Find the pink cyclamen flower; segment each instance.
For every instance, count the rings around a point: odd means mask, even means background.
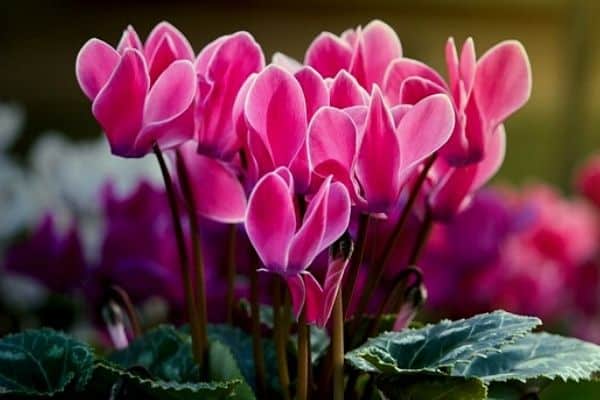
[[[195,62],[195,68],[198,75],[198,99],[196,109],[196,135],[200,153],[226,160],[230,159],[241,147],[241,142],[235,130],[232,113],[236,97],[240,89],[246,80],[251,74],[259,72],[264,68],[264,56],[260,47],[248,32],[238,32],[233,34],[220,37],[203,48]]]
[[[531,89],[531,70],[527,54],[519,41],[504,41],[490,49],[477,61],[472,38],[467,39],[463,46],[459,59],[453,39],[449,38],[446,47],[446,60],[449,76],[448,85],[437,72],[425,64],[409,58],[401,58],[394,61],[386,72],[383,88],[389,101],[393,104],[413,104],[421,99],[434,93],[447,93],[453,101],[456,113],[456,122],[454,131],[442,153],[449,163],[459,166],[481,161],[485,155],[488,139],[508,117],[524,105],[530,97]]]
[[[427,196],[427,204],[431,211],[434,219],[439,220],[447,220],[464,209],[470,204],[473,194],[493,177],[504,161],[506,145],[506,135],[503,125],[500,125],[492,136],[488,138],[487,151],[483,160],[477,163],[461,167],[455,167],[451,165],[444,159],[439,159],[434,163],[431,174],[433,187]]]
[[[374,20],[363,29],[359,27],[355,30],[346,30],[340,37],[328,32],[321,33],[310,45],[305,56],[305,64],[311,66],[324,77],[333,77],[341,70],[345,70],[355,77],[364,88],[370,91],[373,84],[382,85],[385,72],[392,60],[402,56],[402,49],[400,41],[393,29],[382,21]]]
[[[589,159],[577,173],[575,184],[578,191],[597,207],[600,208],[600,156],[596,155]]]
[[[454,119],[452,106],[446,95],[432,95],[413,106],[404,106],[391,110],[386,106],[380,90],[375,86],[368,106],[340,110],[332,107],[324,107],[317,112],[311,121],[309,129],[309,152],[315,175],[321,178],[331,175],[346,186],[353,201],[361,211],[373,214],[388,213],[397,204],[403,185],[420,163],[440,148],[448,139],[453,128]]]
[[[193,136],[194,126],[193,105],[196,94],[197,80],[193,65],[193,52],[184,36],[169,24],[163,22],[155,27],[143,47],[132,27],[128,27],[116,49],[100,39],[90,39],[79,52],[76,63],[76,73],[79,84],[85,94],[92,102],[92,112],[106,133],[113,154],[125,157],[141,157],[148,153],[156,142],[163,150],[176,146],[188,140]]]
[[[232,164],[197,153],[198,144],[194,141],[190,141],[178,147],[176,157],[180,157],[187,171],[190,182],[190,187],[198,216],[224,223],[239,223],[243,222],[246,210],[246,194],[236,170]]]
[[[259,74],[250,77],[241,89],[234,108],[234,120],[241,136],[245,138],[247,149],[247,158],[250,180],[254,182],[263,175],[281,166],[289,169],[293,175],[297,193],[304,193],[308,189],[310,178],[310,166],[306,142],[308,121],[316,110],[328,102],[328,93],[324,82],[315,71],[309,68],[303,68],[294,75],[279,67],[270,65]]]
[[[350,198],[344,186],[327,178],[308,204],[304,217],[299,222],[294,203],[294,185],[292,173],[286,168],[281,167],[261,178],[250,195],[245,224],[248,237],[263,263],[266,270],[280,275],[285,278],[291,291],[294,310],[297,316],[301,312],[305,303],[309,305],[306,310],[308,321],[316,323],[319,319],[316,304],[321,302],[310,298],[314,293],[320,293],[315,279],[307,269],[318,255],[342,235],[348,227],[350,215]],[[331,268],[333,276],[341,268],[337,265]],[[322,294],[318,294],[318,299],[322,299]]]

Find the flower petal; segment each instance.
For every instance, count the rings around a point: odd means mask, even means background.
[[[149,61],[149,71],[151,82],[155,82],[161,73],[170,65],[177,60],[177,55],[174,43],[169,36],[163,36],[159,43],[153,56]]]
[[[306,104],[301,86],[293,76],[279,67],[271,65],[264,69],[256,78],[247,95],[244,109],[247,122],[252,129],[261,136],[269,148],[276,166],[289,166],[299,151],[305,141],[307,125],[306,112]]]
[[[288,251],[296,229],[296,219],[293,201],[288,183],[278,172],[274,171],[264,176],[256,185],[249,198],[245,222],[245,227],[250,241],[267,269],[274,272],[283,273],[288,263]]]
[[[299,83],[302,88],[304,94],[306,105],[307,117],[308,121],[318,109],[329,104],[329,97],[327,88],[322,78],[315,70],[310,67],[303,67],[294,74]]]
[[[285,278],[287,283],[290,294],[294,314],[298,319],[299,317],[305,302],[306,294],[306,290],[303,278],[299,273],[295,275],[290,275]]]
[[[318,191],[311,200],[308,206],[301,226],[292,241],[289,254],[289,262],[287,272],[292,274],[301,272],[309,266],[317,255],[324,249],[321,246],[326,227],[327,207],[329,192],[331,184],[331,178],[327,178],[322,184]]]
[[[321,310],[317,324],[318,326],[323,327],[326,325],[331,315],[334,303],[339,291],[346,268],[348,264],[348,259],[339,258],[331,261],[328,266],[325,278],[322,297]]]
[[[459,68],[461,81],[464,83],[465,98],[469,98],[474,83],[476,71],[476,56],[474,44],[473,40],[470,36],[464,43],[461,51]]]
[[[330,77],[334,77],[341,69],[348,69],[352,56],[352,48],[345,42],[336,36],[328,32],[323,32],[312,42],[307,51],[305,57],[304,64],[311,66],[325,78]]]
[[[404,81],[411,77],[419,77],[431,82],[443,88],[446,86],[444,80],[434,69],[419,61],[407,58],[398,58],[391,63],[385,73],[383,88],[386,97],[392,104],[396,104],[400,102],[400,89]]]
[[[184,159],[190,179],[191,187],[197,211],[202,216],[223,223],[240,223],[244,221],[246,210],[246,197],[243,186],[234,171],[226,164],[216,159],[196,154],[196,143],[190,141],[179,148],[180,153]]]
[[[348,228],[350,220],[351,204],[348,191],[342,183],[338,182],[332,183],[328,194],[327,205],[326,223],[325,232],[322,240],[321,247],[326,248],[341,237],[341,236]]]
[[[329,91],[329,102],[332,107],[340,108],[345,108],[360,105],[366,105],[368,102],[368,94],[359,84],[354,77],[344,70],[342,70],[336,75],[331,84]]]
[[[318,324],[322,318],[323,310],[323,290],[317,280],[310,272],[307,271],[301,274],[304,282],[305,292],[304,310],[306,318],[306,322],[309,324]]]
[[[93,38],[86,42],[79,52],[76,61],[76,74],[78,82],[85,95],[91,100],[94,100],[102,88],[107,82],[119,62],[120,58],[119,54],[108,44],[98,39]]]
[[[496,174],[504,160],[506,148],[506,133],[503,125],[500,125],[492,135],[489,140],[486,146],[484,159],[479,163],[477,165],[477,172],[473,184],[473,191],[477,190]]]
[[[444,94],[437,94],[428,97],[422,100],[412,107],[400,121],[396,131],[399,137],[401,153],[401,164],[403,170],[408,170],[416,166],[443,146],[449,139],[454,127],[455,116],[453,107],[448,97]]]
[[[399,102],[402,104],[414,104],[429,96],[447,92],[443,86],[440,86],[434,82],[420,77],[411,77],[404,80],[401,85],[400,90]]]
[[[135,49],[143,52],[143,47],[139,37],[137,33],[133,27],[130,24],[124,31],[118,44],[116,49],[118,53],[122,55],[126,49]]]
[[[93,114],[104,130],[110,143],[112,154],[127,157],[134,157],[145,155],[135,152],[134,145],[142,125],[142,119],[145,101],[149,83],[149,79],[146,65],[142,55],[139,51],[127,48],[109,80],[103,87],[95,98],[92,108]]]
[[[349,171],[350,171],[356,155],[356,149],[357,135],[354,123],[348,114],[338,109],[331,107],[323,107],[315,114],[310,123],[308,130],[308,140],[310,157],[314,166],[328,160],[336,160]]]
[[[400,154],[400,145],[396,133],[395,135],[392,115],[385,105],[380,90],[375,86],[372,96],[361,145],[359,149],[356,167],[356,175],[364,192],[363,196],[368,203],[368,211],[372,213],[386,212],[398,199],[400,188],[399,176],[401,159]]]
[[[279,52],[275,52],[272,57],[272,63],[281,67],[293,74],[297,72],[303,67],[301,63],[297,60],[283,53]]]
[[[203,78],[210,84],[210,91],[200,98],[197,110],[197,137],[201,151],[207,154],[229,160],[240,147],[242,142],[235,131],[232,113],[236,97],[247,79],[251,74],[260,71],[264,66],[264,58],[261,48],[247,32],[239,32],[227,37],[215,50],[207,66],[207,70]]]
[[[155,26],[147,38],[144,48],[144,53],[147,60],[152,60],[157,57],[157,53],[160,48],[160,44],[164,37],[168,37],[174,47],[174,51],[177,59],[181,59],[193,61],[194,57],[194,52],[189,42],[183,34],[179,30],[169,23],[164,21]]]
[[[509,116],[526,103],[531,93],[531,70],[527,54],[519,41],[505,41],[495,46],[484,54],[478,62],[474,87],[474,94],[483,117],[488,123],[489,129],[493,130]]]
[[[146,102],[144,116],[144,128],[138,139],[136,146],[143,148],[149,146],[154,142],[158,142],[161,147],[165,149],[178,145],[192,138],[194,129],[193,114],[192,108],[195,96],[197,83],[196,76],[191,62],[186,60],[178,60],[170,65],[159,77],[150,90]]]
[[[350,73],[356,77],[359,82],[365,89],[370,90],[374,83],[382,86],[385,73],[388,67],[393,60],[402,56],[402,47],[399,39],[396,33],[390,26],[379,20],[374,20],[367,25],[361,33],[359,37],[356,50],[349,68]]]

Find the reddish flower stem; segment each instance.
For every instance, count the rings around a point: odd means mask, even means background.
[[[363,260],[366,248],[367,236],[370,220],[370,216],[367,214],[362,214],[359,216],[358,231],[356,245],[357,250],[352,258],[348,271],[348,276],[345,281],[342,292],[343,304],[343,311],[347,318],[348,308],[352,303],[351,301],[354,294],[357,283],[357,280],[361,264]]]
[[[285,318],[284,313],[282,310],[282,291],[281,278],[276,275],[273,287],[274,306],[274,338],[275,342],[278,368],[279,379],[284,400],[289,400],[291,399],[289,391],[290,382],[287,359],[286,343],[286,333],[284,329],[289,329],[289,324],[283,321],[282,318]]]
[[[134,339],[142,335],[142,331],[138,315],[128,294],[120,286],[116,285],[112,285],[109,290],[110,290],[110,297],[113,297],[125,310],[127,317],[130,322],[133,335]]]
[[[309,338],[309,328],[306,322],[305,310],[302,310],[298,323],[297,348],[297,353],[298,361],[297,365],[298,369],[297,374],[297,400],[307,400],[308,396],[309,376],[310,353]]]
[[[206,346],[206,342],[201,334],[200,322],[196,308],[194,293],[189,271],[189,261],[186,249],[185,241],[175,189],[162,153],[157,144],[154,144],[153,150],[157,158],[165,185],[167,196],[172,218],[178,250],[179,257],[180,271],[182,278],[187,314],[189,319],[192,339],[192,348],[195,361],[201,366],[203,365]]]
[[[265,398],[266,392],[266,378],[264,354],[261,334],[260,315],[259,297],[258,274],[258,256],[253,250],[252,253],[253,262],[250,269],[250,296],[251,308],[252,330],[252,335],[253,353],[256,377],[257,397],[259,399]]]
[[[226,311],[227,312],[226,319],[227,323],[231,325],[233,322],[233,314],[235,294],[235,278],[236,274],[235,255],[237,228],[235,224],[231,224],[229,227],[227,247],[226,271],[227,275]]]

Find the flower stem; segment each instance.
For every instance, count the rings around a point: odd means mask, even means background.
[[[198,314],[200,339],[203,344],[203,359],[207,356],[206,351],[206,343],[208,343],[207,328],[208,323],[207,318],[206,293],[205,276],[203,257],[201,243],[200,229],[195,202],[192,191],[188,171],[184,160],[179,151],[176,151],[176,164],[181,187],[184,197],[190,223],[190,233],[192,249],[192,260],[194,268],[196,284],[196,307]]]
[[[250,295],[251,307],[252,329],[252,337],[254,361],[256,376],[257,398],[262,399],[266,393],[266,379],[264,355],[261,334],[259,298],[258,276],[258,272],[257,268],[258,260],[256,253],[252,252],[252,256],[255,260],[250,269],[250,281],[251,291]]]
[[[426,207],[424,218],[417,236],[417,239],[411,253],[409,260],[409,265],[411,266],[416,264],[423,249],[426,243],[433,224],[433,220],[431,211],[429,207]]]
[[[229,229],[227,248],[227,257],[226,262],[227,282],[226,305],[227,312],[226,319],[227,323],[231,325],[233,322],[234,296],[235,292],[235,278],[236,274],[235,255],[236,240],[237,228],[235,224],[230,224]]]
[[[157,158],[165,185],[168,200],[171,211],[173,223],[179,256],[180,271],[182,278],[186,307],[191,329],[192,343],[192,348],[195,361],[201,366],[203,365],[206,343],[201,334],[200,321],[197,314],[192,282],[191,282],[188,263],[189,261],[186,249],[185,240],[174,186],[172,181],[162,153],[157,144],[154,144],[153,150]]]
[[[343,292],[342,296],[343,300],[343,310],[344,314],[348,314],[348,309],[351,304],[352,297],[354,293],[361,264],[363,260],[366,248],[367,235],[370,221],[370,216],[367,214],[360,214],[356,246],[357,250],[351,260],[348,272],[348,276],[343,287]]]
[[[306,320],[305,310],[302,310],[298,323],[298,334],[297,338],[298,342],[297,346],[298,368],[297,375],[298,373],[297,384],[297,400],[307,400],[308,396],[309,365],[310,352],[309,343],[309,329]]]
[[[332,337],[332,351],[333,373],[333,400],[344,400],[344,321],[342,295],[341,291],[338,291],[334,305],[333,312]]]
[[[425,163],[422,171],[419,175],[411,191],[407,202],[403,208],[397,224],[392,233],[386,242],[380,259],[372,266],[373,270],[369,276],[356,310],[356,315],[363,315],[375,289],[378,285],[383,275],[385,267],[395,247],[417,198],[419,192],[426,179],[427,175],[433,164],[436,158],[435,152]]]
[[[286,353],[285,328],[288,328],[288,324],[283,321],[281,317],[285,314],[282,311],[282,301],[281,297],[282,291],[281,279],[277,275],[273,286],[274,310],[274,335],[278,367],[279,378],[284,400],[290,400],[289,386],[290,382]]]

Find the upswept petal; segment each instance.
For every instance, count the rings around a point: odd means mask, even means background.
[[[446,94],[437,94],[428,97],[420,101],[413,106],[400,121],[396,129],[396,132],[400,143],[401,165],[402,170],[408,170],[416,166],[443,146],[449,139],[454,127],[454,119],[455,121],[454,109]]]
[[[317,165],[328,160],[336,160],[349,171],[351,169],[356,156],[357,137],[356,128],[353,121],[348,114],[341,110],[331,107],[322,107],[314,116],[309,124],[308,133],[308,142],[311,161],[313,165]]]
[[[475,96],[483,117],[487,122],[490,130],[493,130],[509,116],[526,103],[531,93],[531,69],[527,54],[521,43],[517,41],[506,41],[498,44],[486,52],[477,63],[474,91]]]
[[[464,88],[464,95],[465,99],[469,97],[474,84],[476,69],[476,54],[473,40],[470,36],[464,43],[461,51],[459,69],[461,81],[463,82]]]
[[[506,133],[503,125],[499,125],[496,130],[488,140],[485,151],[485,157],[481,162],[477,164],[477,172],[473,184],[472,190],[474,191],[480,188],[497,173],[504,160],[506,148]]]
[[[460,80],[459,60],[457,50],[454,40],[451,36],[447,41],[445,48],[445,57],[446,65],[448,72],[448,79],[449,87],[451,91],[453,98],[458,98],[458,84]]]
[[[171,64],[159,77],[148,93],[145,106],[144,117],[144,127],[136,142],[136,148],[150,148],[154,142],[158,142],[162,149],[166,149],[180,144],[192,138],[194,130],[193,111],[193,106],[197,83],[196,76],[191,62],[186,60],[178,60]]]
[[[246,120],[251,129],[261,136],[268,147],[276,166],[289,166],[299,151],[305,141],[307,124],[306,115],[306,104],[301,86],[293,76],[281,68],[271,65],[264,69],[256,78],[249,90],[244,107]]]
[[[434,82],[424,78],[414,76],[406,79],[401,83],[399,94],[399,104],[414,104],[429,96],[442,93],[447,93],[445,87],[439,85]]]
[[[185,163],[190,179],[191,187],[198,214],[209,219],[223,223],[240,223],[244,221],[246,210],[246,197],[243,186],[234,171],[226,164],[216,159],[197,154],[196,150],[197,144],[191,140],[178,148]]]
[[[329,190],[327,202],[326,227],[321,244],[321,248],[327,248],[341,236],[348,228],[350,219],[351,205],[349,194],[345,186],[339,182],[333,182]]]
[[[307,50],[305,57],[304,64],[311,66],[325,78],[330,77],[334,77],[340,70],[349,68],[352,57],[352,47],[344,41],[333,34],[328,32],[323,32],[313,41]]]
[[[76,61],[76,74],[79,85],[86,96],[93,101],[100,91],[108,81],[119,62],[120,58],[119,53],[104,41],[94,38],[86,42],[79,52]]]
[[[384,75],[389,65],[393,60],[402,56],[402,49],[400,41],[396,33],[390,26],[379,20],[373,20],[359,33],[357,45],[349,70],[351,74],[355,76],[361,85],[366,89],[370,91],[373,84],[383,85]]]
[[[318,324],[322,320],[324,295],[323,290],[314,276],[310,272],[306,271],[301,274],[304,283],[305,293],[304,311],[306,318],[306,322],[309,324]]]
[[[301,274],[296,274],[294,275],[290,275],[285,277],[290,293],[292,307],[294,314],[297,318],[299,317],[305,302],[306,294],[306,290],[303,278]]]
[[[140,39],[137,33],[134,28],[129,24],[123,32],[116,49],[118,53],[122,55],[127,48],[139,50],[143,53],[143,47]]]
[[[328,266],[322,291],[321,307],[319,317],[316,324],[320,327],[324,327],[330,318],[334,303],[339,291],[346,268],[348,264],[348,259],[339,258],[331,261]]]
[[[128,157],[137,157],[145,155],[134,151],[134,143],[141,128],[146,95],[149,87],[149,79],[146,64],[141,53],[137,50],[127,48],[110,78],[97,95],[92,106],[92,112],[106,133],[113,154]]]
[[[372,95],[363,136],[358,153],[356,168],[356,175],[363,191],[363,196],[368,204],[368,212],[373,213],[386,212],[397,201],[400,190],[400,182],[399,178],[401,161],[399,140],[394,131],[393,119],[391,114],[385,105],[380,90],[375,86]]]
[[[238,93],[250,75],[261,70],[264,65],[264,58],[261,48],[247,32],[238,32],[227,37],[214,51],[203,77],[211,88],[203,96],[199,97],[196,116],[197,122],[197,137],[199,144],[199,148],[203,153],[223,159],[229,159],[240,147],[242,142],[235,131],[232,113]]]
[[[445,89],[446,84],[441,76],[434,69],[419,61],[407,58],[398,58],[391,63],[386,71],[384,78],[383,89],[387,99],[392,104],[396,104],[400,102],[400,89],[404,81],[411,77],[419,77],[431,82]]]
[[[283,273],[288,262],[288,251],[296,229],[296,219],[293,201],[288,183],[276,170],[261,178],[250,195],[245,220],[245,227],[250,241],[264,264],[265,268],[273,272]]]
[[[368,94],[360,85],[354,77],[344,70],[341,70],[334,78],[329,89],[329,102],[332,107],[341,108],[339,109],[360,105],[366,105],[368,102]]]
[[[177,53],[175,47],[175,45],[169,36],[163,36],[160,41],[151,59],[148,60],[150,78],[151,82],[155,82],[162,72],[171,64],[178,59]]]
[[[173,49],[177,59],[181,59],[193,61],[194,59],[194,52],[189,42],[181,32],[171,24],[165,21],[163,21],[156,25],[148,36],[144,46],[144,53],[147,60],[153,60],[157,55],[160,48],[160,42],[167,36],[173,45]]]
[[[281,67],[293,74],[299,71],[303,66],[299,61],[283,53],[279,52],[275,52],[272,57],[272,63]]]
[[[304,95],[306,104],[307,120],[309,120],[319,108],[329,104],[329,97],[327,88],[323,79],[312,67],[303,67],[297,71],[294,75],[302,88]]]

